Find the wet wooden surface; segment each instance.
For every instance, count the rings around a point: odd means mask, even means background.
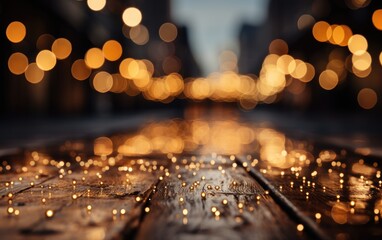
[[[2,239],[39,239],[46,238],[69,239],[358,239],[366,237],[370,239],[380,239],[382,235],[380,220],[382,210],[380,158],[360,155],[350,150],[302,139],[295,140],[265,124],[225,120],[182,120],[176,119],[142,125],[139,124],[130,130],[108,135],[83,138],[3,153],[0,160],[0,235]]]

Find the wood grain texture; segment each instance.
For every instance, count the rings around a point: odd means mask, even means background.
[[[15,188],[6,190],[13,192],[12,203],[8,203],[8,196],[4,197],[0,205],[2,223],[0,227],[0,236],[4,236],[8,239],[40,239],[44,237],[59,239],[110,239],[118,237],[128,221],[135,215],[130,213],[135,208],[140,208],[142,201],[136,201],[136,197],[143,197],[157,179],[156,173],[141,171],[135,160],[120,160],[115,167],[103,172],[98,169],[89,169],[85,175],[80,167],[73,167],[73,172],[62,177],[52,175],[47,181],[36,181],[34,186],[29,186],[21,191]],[[9,206],[20,211],[20,216],[6,214]],[[131,166],[131,172],[117,171],[120,166]],[[51,210],[55,213],[50,219],[46,215],[47,210]],[[98,177],[101,171],[102,177]],[[91,210],[87,208],[90,204]]]
[[[215,163],[213,166],[206,162],[199,167],[192,168],[195,164],[190,164],[173,166],[170,170],[170,175],[160,182],[157,189],[148,205],[150,212],[146,214],[137,234],[136,239],[254,239],[294,239],[303,237],[296,231],[296,225],[280,208],[258,183],[245,172],[243,168],[232,168],[230,163]],[[220,213],[218,218],[212,210],[215,206]],[[206,195],[205,199],[202,195],[203,191]],[[222,202],[226,200],[226,205]]]

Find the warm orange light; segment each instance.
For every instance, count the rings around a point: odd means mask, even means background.
[[[48,50],[43,50],[39,52],[36,58],[36,63],[37,65],[41,70],[48,71],[54,68],[56,64],[56,57],[54,53]]]
[[[363,88],[358,94],[357,99],[360,106],[365,109],[371,109],[376,105],[378,97],[377,96],[376,92],[372,89],[368,88]]]
[[[177,28],[174,24],[170,23],[165,23],[160,26],[159,33],[160,38],[165,42],[171,42],[175,40],[177,36],[178,33]]]
[[[142,17],[142,15],[139,9],[132,7],[129,8],[125,9],[122,16],[122,19],[125,24],[130,27],[134,27],[141,23]]]
[[[284,40],[280,39],[276,39],[272,41],[269,46],[269,53],[271,54],[275,54],[280,55],[287,54],[288,52],[288,45]]]
[[[101,93],[105,93],[109,91],[112,88],[113,84],[113,77],[108,72],[102,71],[96,74],[93,79],[93,86],[95,90]]]
[[[90,9],[94,11],[98,11],[102,10],[105,6],[106,4],[106,0],[87,0],[87,4]]]
[[[322,88],[326,90],[330,90],[334,89],[337,85],[339,81],[338,76],[334,71],[330,70],[325,70],[320,74],[319,79],[319,83]]]
[[[52,45],[52,52],[55,54],[56,58],[60,60],[65,59],[69,56],[72,50],[72,45],[69,40],[68,40],[64,38],[59,38],[55,40]]]
[[[375,11],[372,16],[372,21],[374,25],[378,30],[382,30],[382,9],[379,9]]]
[[[331,28],[329,24],[327,22],[323,21],[319,21],[313,26],[312,31],[314,37],[317,41],[321,42],[325,42],[329,40],[328,35],[327,33],[330,28],[331,31]]]
[[[37,83],[41,82],[44,76],[44,71],[40,69],[36,63],[32,63],[30,64],[29,64],[25,72],[25,76],[27,81],[33,84],[37,84]]]
[[[351,53],[352,53],[356,55],[361,55],[366,52],[366,51],[368,47],[368,43],[365,37],[361,35],[358,34],[351,36],[348,42],[348,47]]]
[[[88,67],[94,69],[100,68],[104,63],[105,60],[103,54],[102,50],[98,48],[90,48],[85,55],[85,62]]]
[[[360,71],[364,71],[368,69],[371,65],[372,61],[371,55],[367,52],[362,53],[364,54],[358,55],[353,55],[352,57],[352,61],[353,65],[356,69]]]
[[[90,76],[91,72],[91,69],[88,67],[83,59],[77,59],[72,65],[71,70],[72,76],[76,79],[81,81],[86,79]]]
[[[305,82],[309,82],[314,78],[315,74],[315,69],[313,65],[309,63],[306,63],[307,70],[305,76],[304,76],[301,78],[299,78],[300,81]]]
[[[108,41],[104,43],[102,50],[105,58],[110,61],[115,61],[119,59],[122,55],[122,47],[120,43],[118,41],[114,40],[108,40]]]
[[[13,42],[14,43],[18,43],[22,41],[25,38],[26,34],[26,29],[24,24],[18,21],[14,21],[9,24],[6,30],[6,35],[9,41]]]
[[[116,74],[112,74],[113,80],[113,84],[111,89],[110,90],[111,92],[118,93],[124,92],[128,87],[128,80],[124,78],[119,74],[118,73]]]
[[[295,70],[291,73],[291,76],[297,79],[301,79],[302,78],[307,74],[307,67],[306,63],[300,60],[296,60],[296,66]]]
[[[128,68],[129,68],[129,64],[133,61],[135,60],[131,58],[125,58],[127,59],[122,60],[119,66],[119,71],[122,76],[129,79],[130,78],[132,77],[130,76]]]
[[[142,45],[146,44],[149,40],[149,32],[147,28],[143,25],[137,25],[139,26],[133,27],[131,28],[129,32],[129,36],[132,41],[136,44],[138,45]]]
[[[342,43],[345,37],[345,31],[343,26],[339,25],[340,26],[336,26],[333,30],[332,34],[332,38],[334,43],[339,45],[340,44]]]
[[[293,67],[291,66],[293,72],[296,66],[295,61],[293,57],[289,55],[283,55],[279,57],[277,61],[277,67],[278,71],[282,72],[284,74],[290,74],[291,72],[289,70],[289,66],[291,63],[294,64]]]
[[[107,137],[100,137],[94,140],[94,154],[100,156],[106,156],[112,154],[113,150],[113,143],[111,139]]]
[[[22,53],[16,52],[18,53],[14,53],[9,57],[8,62],[8,67],[11,72],[16,75],[19,75],[24,73],[28,65],[28,58]]]
[[[343,42],[337,43],[341,46],[347,46],[348,42],[350,38],[353,34],[351,29],[349,29],[351,28],[345,25],[341,25],[344,32],[344,37],[342,41]]]

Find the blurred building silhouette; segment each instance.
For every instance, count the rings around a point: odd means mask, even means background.
[[[268,18],[263,25],[257,26],[244,22],[239,32],[240,51],[239,70],[243,73],[259,73],[264,59],[269,53],[268,47],[272,40],[279,38],[285,41],[288,45],[290,55],[311,63],[315,68],[315,78],[305,85],[301,93],[295,94],[288,90],[289,86],[293,86],[293,80],[287,79],[291,83],[279,96],[279,100],[276,105],[285,107],[289,109],[300,109],[329,112],[351,112],[363,110],[357,104],[357,95],[360,90],[365,87],[374,89],[380,97],[381,93],[381,66],[378,59],[381,49],[378,42],[382,33],[372,25],[371,17],[376,9],[382,8],[381,1],[363,1],[341,0],[332,1],[324,0],[294,0],[290,1],[270,0],[268,12]],[[366,77],[362,78],[352,74],[348,67],[350,53],[346,46],[342,47],[325,42],[319,42],[312,36],[312,27],[314,22],[325,21],[331,24],[343,24],[349,26],[354,34],[361,34],[367,38],[369,51],[372,57],[372,72]],[[347,68],[347,73],[336,87],[330,91],[322,89],[318,83],[319,74],[326,69],[330,59],[335,55],[342,55],[341,60]],[[303,27],[298,27],[299,22],[304,14],[314,19]],[[381,112],[380,108],[376,107],[372,111]],[[382,105],[378,102],[377,106]]]
[[[90,11],[85,1],[65,0],[38,0],[34,1],[20,0],[13,1],[1,1],[0,6],[1,42],[2,56],[0,61],[3,67],[0,71],[0,113],[8,115],[21,115],[32,114],[37,115],[86,114],[128,111],[145,107],[149,108],[164,105],[144,100],[142,96],[133,97],[123,93],[99,93],[93,90],[90,80],[98,70],[94,70],[90,78],[83,81],[75,80],[71,74],[71,64],[77,59],[83,59],[87,50],[93,47],[101,48],[104,43],[111,38],[123,44],[123,51],[122,58],[149,59],[155,67],[154,78],[166,74],[163,68],[163,62],[165,58],[170,56],[176,59],[181,66],[176,70],[183,76],[197,76],[201,73],[190,51],[186,27],[178,27],[178,36],[175,41],[168,43],[162,42],[158,35],[159,27],[166,22],[171,22],[170,15],[170,0],[146,1],[134,1],[108,0],[105,8],[101,12]],[[15,52],[22,52],[28,57],[29,63],[34,62],[37,53],[43,49],[50,49],[54,39],[64,37],[71,41],[73,49],[68,59],[58,61],[54,69],[45,73],[44,79],[39,84],[31,84],[25,80],[24,74],[14,75],[6,68],[9,56]],[[139,8],[143,16],[142,23],[149,31],[149,41],[143,45],[138,45],[134,43],[124,35],[126,29],[121,18],[124,9],[131,6]],[[22,42],[15,44],[11,43],[4,34],[8,25],[13,21],[20,21],[25,24],[27,31],[26,37]],[[106,61],[101,69],[110,72],[118,72],[119,63]]]

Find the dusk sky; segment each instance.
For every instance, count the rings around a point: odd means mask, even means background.
[[[177,0],[172,0],[172,17],[176,23],[187,26],[189,30],[190,44],[196,59],[200,64],[203,72],[206,76],[210,72],[218,70],[218,59],[219,53],[223,50],[232,50],[238,54],[239,52],[237,41],[238,32],[242,23],[260,24],[266,19],[266,9],[268,4],[268,0]]]

